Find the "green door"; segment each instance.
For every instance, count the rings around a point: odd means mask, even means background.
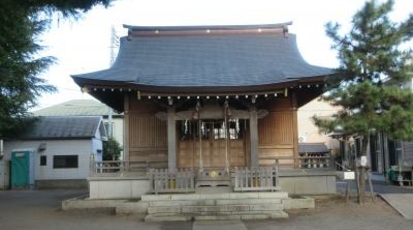
[[[12,152],[11,173],[11,180],[12,188],[27,188],[29,185],[29,170],[30,156],[30,152],[28,151],[20,151],[18,152]]]

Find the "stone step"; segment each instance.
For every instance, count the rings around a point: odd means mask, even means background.
[[[144,202],[126,202],[124,203],[120,203],[116,205],[115,209],[115,213],[118,214],[146,214],[147,212],[148,207],[148,203]]]
[[[238,213],[223,215],[222,214],[218,215],[200,215],[178,214],[150,214],[145,217],[145,221],[149,222],[153,222],[158,221],[156,222],[167,221],[184,221],[199,220],[197,221],[204,220],[252,220],[269,219],[275,219],[288,218],[288,214],[283,211],[271,211],[273,212],[261,213]]]
[[[144,201],[155,201],[178,200],[207,200],[230,199],[284,199],[288,198],[288,192],[240,192],[238,193],[228,193],[206,194],[199,194],[195,193],[187,194],[163,194],[153,195],[155,194],[147,195],[142,195],[141,200]]]
[[[169,214],[147,214],[144,220],[146,222],[159,222],[178,221],[190,221],[194,219],[194,217],[189,215],[173,214],[167,215]]]
[[[222,214],[241,212],[251,212],[274,211],[278,211],[283,210],[283,204],[279,203],[267,203],[265,204],[230,204],[218,205],[196,206],[166,206],[148,207],[147,212],[149,213],[147,214],[164,213],[191,214],[217,214],[224,213]]]
[[[171,200],[155,201],[151,201],[147,202],[149,207],[156,207],[165,206],[163,207],[172,206],[200,206],[221,205],[228,205],[249,204],[269,204],[267,203],[276,204],[280,204],[283,202],[282,199],[275,199],[222,199],[200,200]]]

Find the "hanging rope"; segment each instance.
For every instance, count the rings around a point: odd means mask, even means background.
[[[229,166],[228,153],[229,147],[228,149],[229,141],[229,135],[228,118],[228,110],[229,106],[228,105],[228,101],[225,101],[224,108],[224,116],[225,134],[225,139],[226,143],[225,148],[225,168],[228,173],[229,173]]]

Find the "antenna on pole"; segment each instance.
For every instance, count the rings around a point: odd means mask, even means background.
[[[111,29],[110,52],[110,65],[111,67],[114,63],[116,59],[118,47],[119,47],[119,38],[116,34],[116,30],[114,26],[112,25]]]
[[[116,34],[116,31],[114,26],[112,25],[111,29],[110,48],[110,65],[111,67],[114,63],[116,59],[117,52],[119,45],[119,38]],[[108,110],[108,136],[109,138],[113,137],[113,125],[112,123],[113,109],[109,107]]]

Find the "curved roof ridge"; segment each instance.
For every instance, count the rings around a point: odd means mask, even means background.
[[[271,24],[257,24],[241,25],[237,24],[229,25],[196,25],[174,26],[139,26],[133,25],[123,24],[123,27],[134,31],[151,31],[155,30],[174,31],[196,30],[205,29],[210,29],[231,30],[254,29],[259,29],[257,28],[266,29],[283,28],[287,26],[292,25],[292,20],[287,22]]]

